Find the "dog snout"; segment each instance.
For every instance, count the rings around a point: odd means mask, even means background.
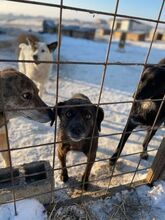
[[[47,122],[51,122],[52,125],[52,121],[53,123],[55,119],[54,118],[54,112],[49,108],[44,111],[44,109],[42,113],[41,112],[42,116],[40,119],[40,123],[41,121],[41,119],[43,123]],[[49,106],[44,106],[47,107]]]
[[[85,129],[82,125],[78,124],[74,124],[76,125],[70,127],[68,130],[68,134],[71,139],[75,141],[78,141],[82,139],[86,136],[85,133]]]
[[[33,58],[36,62],[38,60],[38,56],[39,55],[35,54],[34,53]]]
[[[79,127],[72,127],[71,129],[71,133],[77,136],[80,136],[82,132],[82,129]]]
[[[33,100],[33,107],[41,107],[41,109],[36,109],[32,110],[31,114],[31,118],[36,121],[38,121],[42,123],[46,123],[52,121],[53,121],[54,117],[54,113],[48,105],[36,94],[35,98]]]

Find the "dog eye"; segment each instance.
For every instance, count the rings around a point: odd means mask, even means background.
[[[92,115],[89,113],[88,112],[85,116],[85,118],[89,120],[90,118],[91,120]]]
[[[66,114],[67,118],[70,118],[72,116],[72,112],[71,111],[67,111]]]
[[[40,51],[43,53],[46,51],[43,49]]]
[[[28,92],[26,94],[25,92],[22,96],[23,98],[27,100],[31,100],[32,98],[32,94]]]

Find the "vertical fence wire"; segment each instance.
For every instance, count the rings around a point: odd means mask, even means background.
[[[114,16],[114,13],[107,12],[98,10],[89,9],[77,7],[67,6],[68,5],[63,5],[62,8],[64,9],[76,11],[85,12],[92,14],[106,15],[110,16]],[[37,1],[29,0],[31,1],[27,0],[6,0],[6,1],[22,3],[26,4],[47,6],[52,7],[61,8],[61,5],[53,3],[48,3]],[[117,17],[121,18],[132,19],[144,21],[149,22],[155,22],[156,24],[157,20],[149,18],[144,17],[140,17],[131,15],[131,16],[124,14],[119,14],[118,12]],[[165,21],[161,20],[160,21],[159,23],[164,24],[165,24]]]
[[[63,0],[61,0],[60,16],[59,20],[58,35],[58,43],[57,60],[57,67],[56,84],[56,91],[55,106],[59,105],[58,104],[58,99],[59,87],[59,83],[60,67],[60,57],[61,41],[61,36],[62,20],[62,12]],[[53,158],[53,172],[54,174],[55,162],[56,150],[57,134],[57,108],[55,107],[54,111],[55,115],[55,119],[54,134],[54,141]],[[52,202],[54,197],[53,195],[53,191],[54,187],[53,182],[51,187],[52,189]]]
[[[119,0],[116,0],[116,4],[115,11],[113,15],[113,19],[112,28],[109,37],[108,46],[107,48],[105,61],[103,70],[102,77],[100,84],[100,89],[98,98],[96,115],[93,128],[90,145],[89,154],[91,154],[92,146],[94,137],[94,133],[96,125],[96,121],[100,104],[103,89],[107,68],[109,64],[108,60],[110,55],[112,40],[112,35],[113,35],[116,18],[118,15],[117,11],[118,11]],[[61,0],[60,7],[59,5],[60,11],[60,16],[58,30],[58,40],[57,59],[56,63],[57,67],[56,84],[56,89],[55,106],[59,105],[58,104],[59,85],[60,65],[61,64],[60,57],[61,38],[62,32],[62,16],[64,7],[63,2],[63,0]],[[10,163],[11,180],[12,184],[12,193],[14,205],[15,215],[17,214],[16,204],[16,200],[14,188],[14,179],[12,165],[12,161],[10,148],[10,144],[8,134],[7,122],[6,115],[6,111],[4,106],[3,108],[5,124],[5,128],[7,140],[7,145]],[[148,61],[157,29],[160,22],[160,19],[164,5],[164,0],[163,1],[161,5],[158,18],[156,21],[156,23],[154,31],[150,45],[143,66],[145,67]],[[53,159],[53,173],[55,169],[56,143],[57,145],[57,107],[55,107],[54,112],[55,116],[54,135]],[[165,101],[165,96],[164,96],[158,111],[154,122],[150,131],[150,133],[152,132],[159,116],[159,114]],[[116,166],[116,162],[111,171],[111,175],[110,175],[108,184],[106,192],[109,190],[112,179],[114,175],[114,171]],[[132,179],[130,183],[130,185],[133,183],[134,179],[139,167],[141,160],[141,158],[138,163]],[[137,90],[138,90],[139,84],[138,84],[134,97],[132,104],[132,107],[135,102]],[[53,198],[54,186],[52,182],[51,189],[52,199],[53,201]],[[26,1],[21,1],[19,2],[26,3],[31,3]],[[76,10],[71,7],[66,8],[67,9]],[[141,79],[144,69],[144,67],[142,73],[141,71],[140,79]],[[92,10],[84,10],[84,12],[89,12]],[[83,180],[83,187],[85,183],[85,177]],[[125,135],[126,131],[124,128],[123,135],[124,133]],[[38,3],[32,2],[35,4],[39,4],[39,1]],[[3,103],[3,97],[1,97],[2,99],[2,105]],[[53,6],[52,4],[53,8],[58,6]],[[131,107],[130,114],[132,110],[132,108]],[[83,194],[83,190],[82,189],[82,193],[81,196]],[[126,124],[127,128],[128,124]],[[78,64],[79,62],[75,63]],[[119,156],[118,154],[117,159]],[[2,93],[1,96],[3,96]]]
[[[163,100],[162,100],[159,108],[154,121],[149,133],[149,138],[151,134],[155,127],[156,123],[161,111],[165,101],[165,96],[164,94]],[[142,159],[140,158],[135,171],[133,174],[132,180],[130,182],[130,187],[132,185],[137,172],[140,165],[140,163]]]
[[[155,36],[159,22],[161,15],[164,5],[164,0],[163,0],[160,8],[158,18],[157,17],[157,22],[155,26],[154,33],[153,33],[149,49],[148,50],[147,55],[145,59],[143,69],[140,75],[140,77],[138,85],[134,95],[132,106],[128,117],[129,118],[134,104],[136,100],[136,96],[139,86],[140,80],[141,80],[144,69],[148,61],[148,60],[151,50]],[[114,171],[115,171],[116,166],[116,162],[112,168],[112,172],[109,182],[108,186],[107,191],[108,192],[113,176]],[[125,127],[125,128],[123,132],[123,137],[124,137],[125,136],[128,125],[128,119]],[[138,164],[136,168],[136,170],[135,175],[138,169],[140,164],[141,159],[140,157]],[[131,183],[132,185],[132,182],[135,176],[133,176]],[[119,152],[117,156],[117,160],[119,157]],[[121,145],[122,145],[124,138],[122,140]]]
[[[147,64],[153,43],[153,42],[155,38],[156,32],[158,27],[159,21],[161,17],[161,16],[164,6],[165,1],[163,0],[162,1],[162,2],[159,12],[158,19],[157,17],[157,22],[155,26],[154,33],[153,33],[150,45],[145,61],[145,65]],[[155,126],[160,113],[163,105],[164,104],[164,100],[165,96],[164,96],[162,101],[161,102],[161,103],[156,116],[152,126],[150,130],[149,135],[150,136]],[[133,182],[137,172],[140,165],[140,163],[142,158],[140,156],[139,161],[137,165],[136,170],[134,174],[130,183],[131,186]],[[135,102],[137,92],[139,87],[139,83],[137,89],[135,93],[134,100]],[[143,68],[142,74],[141,72],[141,78],[142,76],[145,66]],[[133,103],[132,106],[134,103],[133,101]]]
[[[119,2],[121,0],[116,0],[115,13],[113,20],[111,32],[110,32],[108,45],[105,59],[105,63],[104,65],[102,77],[100,89],[98,100],[96,114],[94,123],[93,130],[91,138],[90,146],[89,151],[89,156],[91,153],[94,137],[94,134],[96,126],[96,123],[98,112],[101,99],[101,97],[103,89],[106,73],[107,69],[107,65],[108,61],[111,48],[113,34],[115,22],[116,20],[116,16],[118,8]],[[82,190],[84,187],[85,181],[85,177],[83,180],[83,185]],[[83,189],[82,192],[83,194]]]
[[[7,143],[6,142],[7,146],[7,152],[4,152],[8,154],[9,158],[9,164],[11,179],[12,190],[10,191],[12,191],[12,195],[13,199],[12,198],[13,203],[15,216],[17,215],[16,198],[14,187],[14,176],[12,162],[10,147],[10,143],[8,133],[7,121],[5,105],[4,98],[4,91],[5,93],[3,83],[4,83],[2,77],[3,79],[2,75],[2,71],[0,71],[0,82],[1,92],[0,97],[2,104],[2,110],[4,121],[4,125],[2,126],[5,126],[5,136]]]

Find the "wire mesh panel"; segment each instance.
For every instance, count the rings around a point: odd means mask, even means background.
[[[124,129],[125,120],[130,116],[133,106],[137,103],[144,103],[151,100],[137,100],[136,95],[139,88],[139,83],[132,99],[127,93],[121,96],[117,83],[119,79],[116,80],[116,85],[112,85],[111,79],[118,76],[112,75],[113,71],[119,73],[115,75],[120,75],[120,82],[127,72],[135,81],[135,86],[141,80],[144,70],[149,66],[164,66],[164,64],[160,64],[149,62],[149,57],[153,46],[156,33],[159,25],[164,25],[165,23],[161,18],[164,5],[164,0],[162,2],[157,19],[153,19],[127,15],[118,13],[118,9],[120,4],[120,0],[116,0],[114,11],[113,13],[91,9],[80,8],[65,5],[62,0],[58,4],[50,3],[43,1],[10,0],[7,2],[14,2],[18,4],[24,4],[45,7],[45,11],[48,8],[55,8],[59,10],[58,32],[57,36],[58,46],[56,53],[56,57],[55,61],[48,61],[42,60],[39,62],[46,65],[51,63],[55,65],[53,69],[56,75],[51,78],[53,84],[50,84],[49,90],[54,94],[53,98],[53,102],[47,97],[50,107],[35,107],[17,108],[5,107],[3,92],[2,90],[0,100],[2,103],[2,109],[5,131],[6,149],[0,149],[0,153],[7,153],[9,158],[9,166],[10,168],[7,179],[3,179],[4,176],[0,174],[1,182],[11,179],[12,197],[8,202],[14,201],[15,214],[17,212],[16,205],[16,201],[22,199],[27,198],[32,196],[16,196],[15,193],[16,188],[15,183],[19,178],[26,179],[29,181],[36,180],[36,175],[46,180],[47,170],[42,164],[37,165],[35,172],[25,166],[25,173],[19,177],[13,167],[13,162],[16,157],[16,151],[19,157],[30,153],[35,155],[35,151],[40,151],[42,160],[46,160],[45,155],[48,157],[51,164],[50,173],[53,169],[54,176],[54,180],[51,179],[51,186],[48,191],[32,195],[36,197],[42,194],[51,194],[52,200],[59,201],[63,195],[65,199],[77,197],[81,199],[85,195],[102,195],[110,192],[113,187],[126,184],[130,186],[138,180],[140,175],[145,178],[147,171],[152,166],[141,162],[141,158],[138,156],[142,153],[140,148],[136,147],[136,151],[132,150],[117,154],[116,158],[120,160],[111,167],[109,165],[109,160],[115,149],[112,148],[108,149],[105,145],[111,144],[115,146],[119,140],[119,138],[122,134],[126,135],[131,132],[134,136],[136,141],[132,138],[130,146],[134,144],[139,145],[138,141],[142,137],[144,132],[148,131],[150,136],[156,126],[162,109],[164,105],[164,99],[155,99],[156,102],[161,102],[154,121],[150,129],[146,128],[141,128],[131,131],[127,131],[128,121]],[[56,153],[57,146],[63,142],[67,145],[68,140],[61,141],[57,139],[58,121],[58,111],[69,107],[72,108],[88,107],[91,106],[96,106],[96,113],[92,132],[90,137],[84,137],[82,141],[90,140],[89,151],[87,157],[93,153],[93,144],[99,136],[99,143],[98,152],[99,154],[94,161],[95,173],[91,173],[89,181],[89,189],[86,193],[82,188],[86,184],[84,175],[81,183],[77,178],[81,178],[80,173],[84,170],[86,165],[93,162],[89,161],[86,162],[86,158],[75,156],[75,161],[70,155],[66,167],[69,173],[74,174],[74,178],[70,178],[69,182],[65,184],[61,184],[59,179],[61,170]],[[91,53],[90,59],[86,58],[90,47],[86,47],[87,44],[84,41],[83,55],[84,59],[74,56],[76,60],[68,59],[63,59],[63,54],[65,46],[70,44],[63,45],[63,15],[67,9],[71,13],[74,11],[96,15],[101,15],[107,18],[112,17],[112,24],[107,43],[100,43],[101,47],[104,47],[104,53],[100,54],[100,59],[94,60]],[[139,60],[139,62],[132,61],[132,53],[136,52],[131,50],[130,61],[124,58],[115,60],[113,56],[113,36],[117,18],[134,19],[137,21],[151,22],[155,25],[151,40],[148,45],[144,60]],[[8,122],[6,115],[10,112],[16,112],[36,110],[53,109],[55,121],[53,128],[48,127],[43,131],[34,124],[33,132],[43,132],[36,141],[31,141],[29,145],[22,145],[23,141],[19,147],[14,145],[14,140],[9,141],[8,132]],[[88,82],[89,72],[92,79],[96,79],[96,85],[93,86],[93,97],[90,97],[94,103],[60,106],[58,103],[62,100],[69,99],[70,97],[64,97],[63,94],[71,94],[79,92],[87,94],[91,94],[91,85],[86,83],[84,88],[79,82],[79,76],[72,74],[72,70],[77,70],[83,73],[82,81]],[[103,132],[98,135],[95,133],[97,126],[97,119],[100,107],[104,109],[105,117],[103,123]],[[35,61],[27,60],[7,59],[2,57],[0,63],[18,64],[16,63],[31,63]],[[115,118],[120,117],[120,114],[125,116],[123,123],[111,120],[111,115]],[[33,136],[26,131],[21,135],[30,140]],[[146,152],[155,154],[157,148],[153,147]],[[116,99],[111,98],[116,88],[118,95]],[[136,77],[133,73],[136,68],[137,73],[142,69],[140,79],[138,73]],[[25,129],[29,122],[25,120],[21,130]],[[65,67],[68,75],[63,76],[63,71]],[[75,48],[70,47],[70,53],[74,53]],[[107,85],[113,86],[112,90],[107,90]],[[130,160],[128,166],[126,161],[129,156]],[[133,92],[134,88],[130,86],[130,92]],[[42,158],[42,153],[47,149],[46,153]],[[99,46],[95,52],[99,54]],[[67,41],[75,41],[68,38]],[[127,66],[132,68],[128,71]],[[21,164],[25,161],[20,159]],[[1,78],[1,89],[3,82]],[[51,133],[49,137],[46,132]],[[34,156],[35,160],[40,158]],[[14,159],[11,157],[14,153]],[[79,54],[82,54],[80,49]],[[65,81],[65,86],[62,85]],[[125,96],[128,99],[124,100]],[[123,164],[124,159],[125,167]],[[163,128],[163,126],[158,127]]]

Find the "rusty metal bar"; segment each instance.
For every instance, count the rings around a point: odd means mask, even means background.
[[[165,101],[165,94],[161,103],[158,111],[152,126],[149,133],[149,137],[151,134],[151,133],[153,130],[156,124],[158,118],[160,114],[160,113]],[[131,186],[136,175],[137,171],[135,171],[135,172],[132,179],[130,183]],[[138,163],[137,166],[136,170],[138,170],[138,169],[140,165],[140,163],[142,159],[140,158]]]
[[[147,53],[146,58],[144,62],[144,66],[147,64],[148,60],[151,50],[154,39],[156,32],[159,22],[161,15],[164,5],[164,0],[163,0],[161,5],[157,21],[155,27],[154,31],[150,45],[150,46]],[[141,74],[140,79],[136,90],[135,93],[132,106],[130,112],[129,116],[127,117],[129,118],[134,104],[135,102],[136,95],[139,87],[139,84],[141,80],[144,69],[144,67],[142,71]],[[126,134],[126,130],[128,125],[128,121],[127,119],[127,123],[123,132],[123,134]],[[117,163],[115,163],[112,169],[112,176],[114,171],[115,170],[116,164]],[[112,178],[111,177],[109,182],[108,189],[111,183]],[[140,163],[141,158],[140,160],[139,158],[139,162],[137,168],[139,167]],[[117,155],[117,159],[119,156],[120,155]]]
[[[107,69],[107,65],[109,57],[112,41],[112,39],[116,17],[117,12],[119,3],[120,0],[116,0],[115,14],[113,19],[112,28],[111,32],[110,32],[108,45],[105,59],[105,65],[104,65],[102,77],[100,89],[98,100],[96,114],[94,123],[93,128],[91,140],[89,151],[89,156],[91,153],[92,147],[94,139],[93,139],[95,131],[97,120],[96,122],[99,108],[100,100],[101,102],[101,97],[103,89],[106,73]],[[84,179],[87,177],[85,176],[83,180],[82,185],[82,189],[85,189],[84,188],[85,181]],[[82,194],[83,194],[83,190],[82,190]]]
[[[161,13],[164,5],[164,0],[162,3],[159,14],[158,19],[149,19],[140,17],[123,15],[117,13],[118,3],[119,5],[119,0],[117,0],[115,11],[115,13],[111,13],[100,11],[68,6],[63,5],[63,0],[61,0],[61,4],[53,4],[45,3],[37,1],[17,0],[7,0],[9,1],[36,5],[40,5],[59,8],[60,10],[60,21],[58,35],[58,42],[59,44],[57,54],[57,61],[50,62],[42,61],[44,63],[56,63],[57,65],[56,97],[55,118],[57,119],[57,111],[58,105],[57,107],[58,100],[59,82],[60,64],[88,65],[103,65],[104,67],[103,71],[102,78],[98,100],[97,107],[97,111],[96,116],[98,113],[98,109],[100,105],[117,104],[129,103],[133,103],[142,101],[145,102],[144,100],[138,100],[128,101],[116,102],[104,103],[100,103],[103,88],[107,67],[109,65],[133,66],[146,66],[150,65],[159,66],[165,66],[164,64],[147,64],[153,43],[154,37],[159,23],[165,24],[165,21],[160,20]],[[97,62],[75,61],[60,61],[60,55],[61,37],[62,11],[64,9],[69,10],[73,10],[90,13],[95,14],[100,14],[109,16],[113,16],[113,20],[112,31],[110,35],[106,57],[105,62]],[[111,45],[112,41],[112,37],[115,21],[117,17],[134,19],[157,23],[156,24],[155,29],[146,58],[144,63],[134,63],[108,62]],[[53,160],[53,170],[56,171],[62,168],[55,168],[55,153],[56,143],[61,143],[56,140],[57,121],[56,119],[54,129],[55,129],[54,136],[54,142],[36,145],[10,149],[8,136],[8,132],[7,128],[6,119],[5,120],[5,127],[7,135],[8,146],[8,150],[4,150],[0,152],[9,151],[10,158],[11,180],[13,185],[12,161],[11,158],[11,151],[33,148],[34,147],[39,147],[48,145],[54,145]],[[149,168],[142,169],[138,169],[140,164],[140,159],[135,171],[128,171],[128,173],[135,173],[130,184],[132,184],[137,171],[146,170]],[[165,97],[161,100],[162,102],[152,127],[151,133],[154,128],[158,117],[165,99]],[[111,175],[105,178],[110,180],[107,189],[108,192],[112,177],[123,175],[127,173],[113,175],[114,169]],[[28,62],[30,63],[34,61],[21,61],[16,60],[0,59],[0,62]],[[107,134],[103,135],[99,135],[99,137],[105,137],[117,135],[122,134],[122,131],[117,133]],[[17,213],[16,208],[16,199],[13,190],[13,198],[15,211],[15,215]],[[94,138],[98,138],[94,134],[94,128],[93,133],[91,138],[90,152],[92,144]],[[67,168],[72,168],[70,167],[84,165],[88,163],[83,163],[81,164],[76,164],[71,166],[67,166]],[[52,186],[51,193],[55,192],[55,191],[64,189],[69,187],[57,189],[53,189],[54,186]],[[15,111],[19,109],[11,109],[9,110],[5,109],[4,112],[11,111]],[[121,157],[138,154],[140,152],[132,154],[125,155],[121,155]],[[110,159],[106,158],[104,159],[97,160],[94,162],[98,162]],[[141,131],[145,131],[142,129],[140,130],[136,130],[131,133],[133,133]],[[98,179],[88,182],[100,181]],[[26,108],[27,111],[33,108]],[[96,119],[94,127],[95,129],[96,123]],[[154,149],[149,151],[156,151]],[[74,105],[70,107],[75,107]],[[160,99],[157,100],[160,101]],[[142,77],[142,72],[141,75]],[[115,170],[115,165],[114,168]]]
[[[27,175],[25,174],[20,176],[14,177],[14,181],[15,180],[27,177],[28,176],[34,176],[36,175],[45,173],[45,171],[38,171],[40,172],[36,172],[32,174],[27,174]],[[70,169],[71,168],[80,166],[89,164],[92,162],[84,162],[80,163],[77,163],[73,165],[68,165],[64,168]],[[120,158],[125,158],[125,157],[137,155],[142,153],[142,151],[139,151],[139,152],[128,154],[121,155]],[[108,158],[100,159],[95,160],[95,163],[102,162],[109,160],[109,156]],[[10,180],[12,178],[7,178],[9,179],[1,180],[0,179],[0,183],[2,183]],[[54,168],[54,172],[58,171],[62,169],[61,167],[56,167],[58,168]],[[158,150],[156,149],[152,149],[150,150],[146,151],[148,152],[153,152]],[[148,168],[143,168],[146,169]]]
[[[5,153],[8,153],[9,164],[11,179],[11,183],[13,188],[12,191],[13,202],[14,208],[15,216],[17,215],[16,200],[15,192],[14,187],[14,176],[12,166],[12,160],[11,156],[10,145],[8,133],[7,121],[5,108],[4,101],[3,92],[4,92],[3,90],[4,86],[3,88],[2,74],[1,76],[2,72],[1,70],[0,73],[0,86],[2,89],[0,96],[2,97],[0,97],[2,104],[2,111],[4,119],[4,125],[2,127],[4,126],[5,128],[5,137],[7,144],[6,142],[7,146],[7,152]],[[3,142],[2,144],[4,144]]]
[[[62,12],[63,0],[61,0],[60,15],[58,31],[58,42],[57,59],[57,67],[56,84],[56,95],[55,104],[57,107],[58,103],[59,86],[60,65],[60,56],[61,40],[61,35],[62,31],[61,33],[62,27]],[[53,164],[52,166],[54,170],[55,164],[56,147],[57,137],[57,108],[55,108],[55,117],[54,134],[54,141],[53,158]],[[54,187],[53,182],[51,186],[52,191],[51,193],[52,197],[52,201],[54,201],[53,191]],[[55,180],[56,182],[56,179]]]
[[[34,107],[36,108],[32,107],[26,108],[27,107],[13,108],[15,109],[11,108],[6,108],[5,110],[6,112],[15,111],[27,110],[28,112],[28,110],[39,109],[49,109],[58,108],[56,109],[61,108],[68,108],[81,107],[94,106],[98,104],[99,103],[93,103],[91,104],[81,104],[69,105],[61,106],[57,106],[53,107],[55,106],[39,107]],[[116,102],[118,101],[112,102],[103,102],[98,105],[102,106],[107,105],[124,104],[131,104],[137,102],[137,103],[140,102],[147,102],[151,101],[151,99],[146,99],[144,100],[140,100],[130,101],[132,100],[124,101],[120,101]],[[163,100],[161,99],[152,99],[152,101],[158,102]]]
[[[111,178],[109,176],[95,180],[88,181],[88,183],[90,183],[98,181],[102,181]],[[112,177],[116,177],[129,174],[129,173],[133,173],[135,171],[131,171],[127,172],[118,174],[116,174]],[[65,186],[67,187],[58,188],[53,190],[53,191],[54,192],[66,189],[69,189],[69,186]],[[52,191],[47,191],[47,192],[35,194],[32,196],[36,197],[35,196],[43,195],[49,193],[51,193]],[[31,198],[31,196],[27,196],[23,198],[16,199],[16,201],[22,201],[20,200]],[[150,169],[150,167],[146,167],[148,168],[143,168],[138,170],[139,172],[142,171]],[[12,200],[10,200],[10,201],[2,203],[1,202],[1,206],[2,204],[6,204],[14,201]],[[73,187],[78,186],[80,186],[81,183],[77,184],[74,184]]]
[[[152,38],[148,52],[145,60],[145,64],[147,63],[151,50],[155,36],[158,26],[159,22],[164,6],[165,1],[163,0],[161,5],[158,17],[157,22],[155,26],[154,32]],[[159,115],[165,100],[165,94],[164,96],[161,103],[155,119],[153,123],[152,127],[150,131],[150,135],[153,130],[157,121]],[[132,184],[132,183],[136,175],[136,172],[135,172],[130,184],[131,186]],[[137,170],[139,166],[141,161],[141,157],[139,160],[138,166],[137,164]],[[136,94],[138,90],[138,87],[135,93],[135,98],[136,96]],[[141,75],[142,77],[142,73],[143,73],[142,71]],[[139,85],[138,86],[139,88]]]
[[[67,61],[63,60],[57,61],[47,61],[41,60],[40,63],[51,64],[55,64],[72,65],[95,65],[93,66],[98,65],[105,65],[105,62],[95,61]],[[151,63],[146,64],[137,62],[122,62],[116,61],[118,62],[107,62],[106,65],[119,66],[117,65],[126,66],[152,66],[150,65],[155,66],[160,66],[165,67],[165,64]],[[34,61],[30,60],[25,60],[9,59],[0,59],[0,62],[4,62],[17,63],[34,63]]]
[[[62,8],[64,9],[77,11],[90,13],[91,14],[98,14],[102,15],[113,16],[114,18],[115,14],[115,13],[106,12],[102,11],[88,9],[77,7],[73,7],[65,5],[61,6],[60,4],[54,4],[41,2],[37,1],[37,2],[35,1],[23,0],[6,0],[12,2],[26,3],[28,4],[39,5],[51,7]],[[129,16],[124,14],[116,14],[117,17],[121,18],[125,18],[139,20],[143,21],[152,22],[156,23],[157,21],[156,19],[148,18],[144,18],[136,16],[131,16],[133,15]],[[165,21],[161,20],[160,19],[159,23],[165,24]]]
[[[13,148],[9,150],[11,151],[23,150],[25,149],[36,148],[49,145],[54,145],[54,142],[49,142],[47,143],[35,145],[26,146],[18,148]],[[124,132],[118,132],[114,133],[108,134],[104,134],[97,136],[92,137],[94,138],[104,138],[114,136],[120,135]],[[149,130],[146,128],[143,129],[138,129],[133,131],[130,133],[137,133],[147,131]],[[55,144],[64,143],[68,142],[67,141],[67,140],[65,141],[56,141]],[[91,139],[91,137],[87,137],[89,138],[83,138],[83,140]],[[0,150],[0,152],[5,152],[8,150]],[[162,126],[159,128],[164,128],[164,126]],[[127,132],[126,133],[126,134],[129,133],[131,132]]]

